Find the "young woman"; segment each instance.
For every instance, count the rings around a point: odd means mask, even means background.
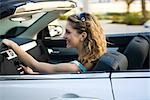
[[[25,52],[14,42],[10,40],[6,39],[3,40],[3,43],[14,50],[18,56],[20,60],[24,63],[25,66],[21,65],[21,69],[22,67],[26,73],[33,74],[37,74],[41,72],[47,73],[62,72],[85,72],[92,69],[94,64],[95,64],[99,57],[103,55],[106,51],[107,44],[106,41],[105,36],[103,32],[103,30],[98,21],[94,16],[88,13],[82,13],[78,15],[75,15],[75,14],[68,17],[66,27],[66,31],[64,37],[66,40],[67,48],[76,48],[78,52],[78,58],[77,60],[66,63],[52,64],[41,62],[40,62],[35,59],[30,55],[26,52]],[[40,72],[33,72],[32,68],[33,69],[35,69],[39,71]]]

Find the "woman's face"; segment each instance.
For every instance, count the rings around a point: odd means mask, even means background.
[[[70,48],[78,48],[81,44],[81,34],[78,33],[76,29],[73,29],[69,22],[67,22],[66,27],[66,31],[64,37],[66,40],[66,42],[67,46],[65,47]]]

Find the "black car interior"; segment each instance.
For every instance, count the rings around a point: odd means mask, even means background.
[[[21,63],[22,64],[23,64],[17,57],[13,57],[14,54],[10,51],[11,52],[8,52],[1,54],[0,59],[0,74],[19,74],[19,71],[17,69]],[[30,54],[39,61],[46,62],[50,61],[50,59],[49,59],[47,50],[43,44],[40,40],[38,40],[36,41],[37,45],[33,48],[28,50],[27,52]],[[21,39],[15,38],[17,39],[11,39],[20,45],[30,43],[34,41],[32,39],[32,41],[29,39],[23,39],[19,38]],[[5,51],[9,50],[8,49],[4,44],[1,44],[0,52]],[[12,58],[8,59],[9,55]],[[35,69],[34,71],[36,71]]]
[[[108,52],[101,57],[100,58],[92,70],[93,71],[106,71],[127,70],[148,69],[150,68],[149,59],[150,58],[149,53],[149,47],[150,43],[149,42],[150,38],[150,34],[149,32],[145,32],[143,33],[134,33],[122,34],[110,35],[106,35],[106,37],[108,44]],[[72,50],[69,48],[65,48],[65,46],[66,44],[64,39],[62,38],[54,38],[50,37],[49,39],[45,38],[45,36],[49,36],[48,32],[43,32],[47,34],[43,34],[39,33],[38,38],[42,40],[44,45],[48,48],[54,49],[55,50],[60,52],[55,54],[51,53],[53,54],[50,55],[51,61],[59,62],[63,62],[65,61],[67,62],[78,58],[76,50]],[[134,60],[132,61],[131,57],[133,57]],[[138,53],[139,57],[136,56]],[[133,50],[129,50],[132,49],[133,47]],[[45,30],[41,31],[42,32]],[[135,65],[132,65],[133,64]]]
[[[92,70],[93,71],[107,71],[122,70],[127,70],[128,65],[128,61],[125,55],[121,54],[120,52],[114,51],[113,52],[109,52],[105,53],[102,57],[101,56]]]
[[[150,58],[149,53],[149,47],[150,33],[146,32],[144,33],[129,33],[125,35],[121,34],[106,35],[108,44],[108,47],[109,51],[101,57],[99,59],[91,71],[120,71],[131,70],[144,69],[148,69],[150,68],[149,59]],[[45,61],[43,62],[53,63],[68,62],[78,58],[78,57],[76,49],[72,48],[66,48],[65,46],[66,44],[64,39],[59,37],[50,37],[49,33],[47,28],[46,28],[39,32],[37,36],[37,40],[34,40],[22,38],[10,38],[14,41],[21,45],[29,43],[33,41],[34,41],[38,44],[35,47],[27,51],[30,54],[39,61]],[[5,52],[4,54],[0,54],[0,74],[19,74],[19,71],[17,71],[18,65],[23,63],[16,57],[8,60],[7,57],[8,56]],[[0,52],[7,50],[8,50],[8,48],[2,44],[1,45]]]
[[[126,48],[124,52],[124,55],[127,57],[128,61],[128,69],[141,69],[143,66],[145,60],[148,55],[149,49],[149,41],[148,37],[147,37],[143,35],[139,35],[135,37],[129,42],[129,43]]]

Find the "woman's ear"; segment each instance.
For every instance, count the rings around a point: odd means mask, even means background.
[[[86,32],[82,32],[81,35],[81,41],[84,41],[86,39],[87,35],[87,33]]]

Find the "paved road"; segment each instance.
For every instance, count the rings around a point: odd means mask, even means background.
[[[119,24],[112,24],[111,21],[105,20],[101,20],[100,22],[103,27],[106,34],[121,33],[128,33],[132,32],[130,33],[135,32],[150,32],[150,28],[146,28],[142,25],[133,25]]]

